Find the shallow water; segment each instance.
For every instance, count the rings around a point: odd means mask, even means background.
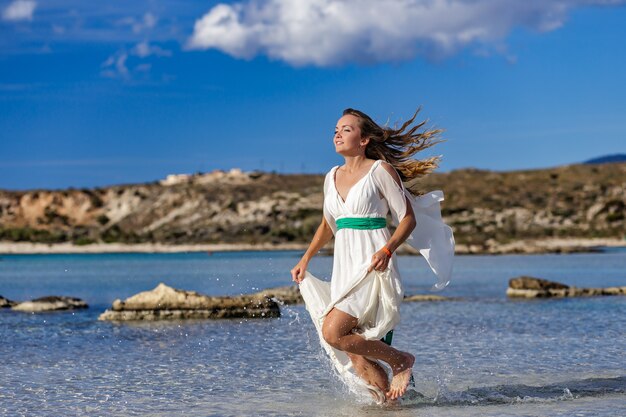
[[[418,391],[426,398],[405,401],[401,406],[382,408],[352,397],[336,379],[321,350],[309,316],[301,305],[283,308],[283,318],[270,320],[178,321],[147,323],[114,323],[97,321],[97,317],[113,300],[155,287],[160,282],[209,294],[236,294],[290,283],[289,270],[298,260],[298,252],[198,254],[143,254],[0,256],[0,295],[19,300],[54,294],[82,297],[91,307],[85,311],[31,314],[0,310],[0,415],[183,415],[200,416],[254,415],[377,416],[518,416],[537,415],[566,416],[626,416],[626,297],[585,298],[562,300],[507,300],[504,294],[509,278],[523,274],[538,276],[580,286],[626,285],[626,251],[612,251],[600,254],[457,257],[453,285],[442,294],[463,298],[459,301],[435,303],[404,303],[401,322],[394,335],[394,346],[416,354],[415,373]],[[400,264],[407,293],[426,292],[432,280],[421,257],[401,257]],[[309,267],[316,276],[330,276],[331,257],[317,257]]]

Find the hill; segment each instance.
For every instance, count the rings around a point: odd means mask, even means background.
[[[626,162],[626,154],[615,154],[611,155],[608,155],[595,158],[588,160],[583,163],[587,164],[598,164],[609,163]]]
[[[158,242],[172,244],[207,243],[277,243],[310,241],[321,218],[323,175],[285,175],[257,172],[249,173],[234,170],[191,176],[173,176],[162,182],[89,189],[0,191],[0,241],[87,244],[97,242],[121,242],[125,243]],[[626,235],[626,163],[596,165],[579,164],[548,169],[504,172],[467,169],[433,174],[419,181],[422,190],[442,189],[447,197],[442,206],[445,219],[454,229],[457,243],[481,246],[506,243],[521,239],[540,239],[550,237],[606,237],[621,238]]]

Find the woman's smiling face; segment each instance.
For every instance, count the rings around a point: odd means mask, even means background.
[[[340,118],[336,125],[334,139],[335,148],[336,152],[345,155],[353,155],[361,152],[367,142],[362,140],[361,135],[361,131],[359,127],[359,121],[357,117],[352,115],[345,115]]]

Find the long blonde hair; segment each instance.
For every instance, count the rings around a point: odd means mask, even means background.
[[[352,115],[358,118],[362,138],[370,138],[365,150],[365,157],[376,160],[384,160],[393,166],[398,172],[402,181],[411,184],[405,185],[407,190],[416,196],[421,193],[416,184],[413,180],[423,177],[438,167],[441,157],[435,156],[421,160],[411,159],[413,155],[442,141],[439,137],[444,130],[438,129],[429,130],[425,128],[420,131],[428,121],[423,121],[410,127],[421,108],[418,108],[413,116],[396,129],[385,126],[381,127],[366,114],[358,110],[348,108],[343,111],[343,115]]]

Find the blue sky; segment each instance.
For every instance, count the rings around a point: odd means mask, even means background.
[[[279,0],[220,2],[138,0],[131,2],[112,0],[101,4],[76,0],[0,0],[0,188],[15,189],[82,187],[152,181],[169,174],[234,168],[320,173],[343,161],[334,151],[331,132],[344,107],[360,108],[380,122],[400,123],[419,106],[432,126],[444,128],[446,141],[423,155],[443,154],[442,172],[467,167],[502,170],[550,167],[626,150],[626,6],[624,1],[604,1],[422,0]]]

